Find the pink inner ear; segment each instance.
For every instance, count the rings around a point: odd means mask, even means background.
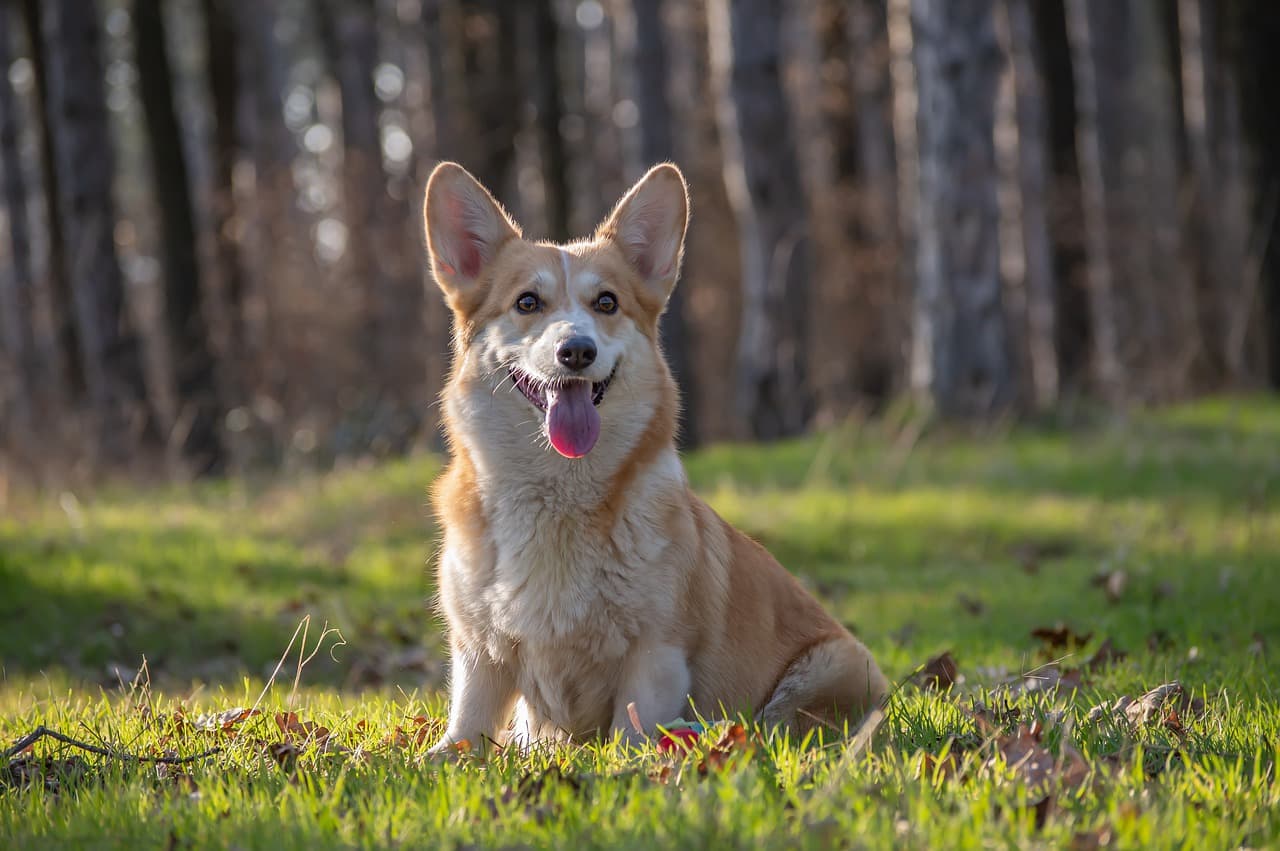
[[[468,278],[475,278],[479,274],[482,263],[482,258],[475,236],[465,232],[458,253],[459,268],[462,275]]]
[[[459,195],[452,195],[447,198],[446,207],[449,218],[450,247],[455,263],[442,264],[449,274],[454,274],[454,267],[463,277],[474,278],[479,274],[483,260],[480,249],[480,236],[468,226],[468,213],[465,201]]]

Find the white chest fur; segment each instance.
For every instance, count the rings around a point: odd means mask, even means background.
[[[465,564],[452,548],[445,553],[454,581],[452,608],[466,611],[465,628],[473,642],[510,670],[531,713],[563,730],[580,732],[608,722],[621,668],[631,648],[666,630],[674,615],[681,590],[679,571],[670,557],[671,537],[668,526],[673,498],[684,493],[683,472],[674,451],[661,454],[627,488],[626,502],[606,529],[589,483],[576,476],[553,483],[507,474],[503,488],[480,488],[491,543],[489,565]]]

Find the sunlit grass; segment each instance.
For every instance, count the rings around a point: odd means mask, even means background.
[[[1104,835],[1117,847],[1262,847],[1280,842],[1275,764],[1280,741],[1280,482],[1280,404],[1222,399],[1126,420],[969,433],[911,425],[850,424],[813,438],[770,446],[714,446],[687,459],[692,483],[727,518],[764,542],[870,645],[891,678],[903,679],[930,656],[950,649],[964,679],[950,695],[901,689],[866,752],[850,760],[833,741],[798,743],[775,738],[705,780],[688,764],[678,783],[652,780],[666,759],[651,749],[628,753],[615,743],[457,764],[428,763],[416,743],[397,743],[394,728],[434,730],[444,712],[441,626],[430,610],[435,536],[425,497],[440,460],[431,456],[276,481],[26,497],[0,519],[0,738],[10,742],[39,724],[134,752],[224,750],[186,768],[192,780],[177,782],[151,767],[86,755],[88,774],[50,791],[0,787],[0,846],[206,846],[271,847],[507,845],[609,847],[1061,846]],[[1084,646],[1053,652],[1064,668],[1081,667],[1105,638],[1129,654],[1113,667],[1089,672],[1076,693],[1014,697],[1022,720],[1045,719],[1050,751],[1067,741],[1098,769],[1098,778],[1055,799],[1039,827],[1029,791],[990,762],[970,710],[1002,680],[1050,660],[1029,631],[1060,622],[1093,636]],[[1091,708],[1175,679],[1206,701],[1208,711],[1178,734],[1160,725],[1137,731],[1087,719]],[[286,709],[328,728],[340,751],[307,747],[284,767],[262,749],[283,737],[273,717]],[[344,646],[329,638],[295,683],[297,647],[270,688],[263,687],[303,616],[310,615],[312,647],[324,623],[340,629]],[[236,736],[174,728],[171,718],[256,704],[265,712],[243,723]],[[959,753],[958,772],[945,777],[925,764],[951,748]],[[1120,571],[1125,579],[1117,595],[1094,583],[1098,573]],[[533,791],[523,777],[543,777],[551,765],[574,782],[547,781]],[[145,655],[151,685],[126,687]],[[37,754],[73,753],[45,740]]]

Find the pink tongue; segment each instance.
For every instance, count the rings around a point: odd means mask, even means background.
[[[546,390],[548,403],[546,425],[552,446],[562,455],[568,458],[578,458],[584,456],[594,447],[600,433],[600,419],[592,400],[592,384],[587,381],[572,381],[562,387]]]

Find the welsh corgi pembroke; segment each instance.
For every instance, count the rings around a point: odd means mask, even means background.
[[[454,360],[443,398],[443,416],[452,458],[432,493],[444,535],[437,584],[451,649],[451,696],[447,729],[434,751],[490,741],[518,744],[618,736],[637,744],[658,725],[689,714],[753,713],[760,722],[803,730],[817,723],[855,723],[887,694],[887,683],[869,652],[762,547],[729,525],[690,490],[674,443],[679,407],[678,393],[659,346],[659,319],[679,274],[690,205],[684,176],[673,164],[656,165],[628,192],[591,238],[562,245],[530,241],[483,186],[458,164],[437,165],[427,185],[424,214],[431,269],[454,316]]]

